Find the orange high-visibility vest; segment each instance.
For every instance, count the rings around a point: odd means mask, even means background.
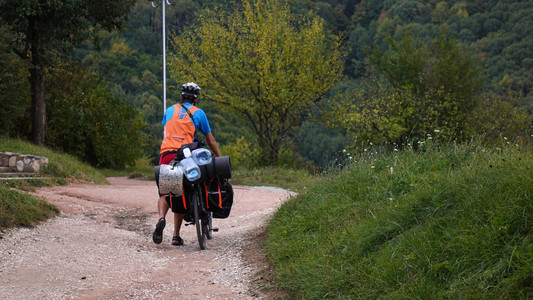
[[[167,121],[165,125],[165,137],[161,145],[161,149],[160,153],[180,149],[183,144],[188,144],[193,142],[196,129],[194,124],[187,112],[180,104],[174,104],[174,112],[170,120]],[[190,110],[192,116],[199,108],[192,106],[188,109]]]

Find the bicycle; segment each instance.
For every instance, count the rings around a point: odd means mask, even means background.
[[[231,178],[231,164],[228,156],[218,157],[210,163],[205,165],[201,165],[202,169],[200,178],[195,181],[190,181],[184,177],[182,168],[178,167],[179,159],[174,159],[168,164],[156,166],[154,171],[157,185],[161,194],[182,195],[182,191],[185,192],[184,196],[185,203],[178,201],[176,211],[185,212],[185,226],[195,225],[199,244],[201,250],[206,250],[206,240],[213,238],[213,232],[217,232],[219,228],[213,228],[213,218],[228,218],[233,200],[233,191],[230,184],[225,181],[220,181]],[[213,181],[217,184],[217,191],[211,191]],[[211,196],[218,197],[218,202],[213,205]],[[204,200],[202,186],[205,186],[205,198]],[[222,190],[219,182],[224,182]],[[185,185],[188,189],[182,189]]]
[[[212,227],[212,212],[208,211],[205,204],[202,200],[201,193],[201,187],[199,183],[191,183],[192,190],[187,196],[187,200],[192,210],[192,214],[191,218],[188,223],[184,226],[195,225],[196,229],[197,236],[199,244],[201,251],[206,249],[206,239],[212,239],[213,232],[217,232],[218,229]]]

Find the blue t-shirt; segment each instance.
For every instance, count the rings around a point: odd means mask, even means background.
[[[207,117],[205,113],[202,109],[197,109],[193,114],[192,112],[193,117],[191,120],[195,127],[201,131],[205,135],[211,132],[210,126]],[[175,111],[175,104],[167,109],[163,118],[162,123],[164,126],[171,119],[174,117]],[[187,112],[182,106],[176,106],[181,109],[176,115],[181,119],[187,116]],[[193,106],[191,103],[181,103],[188,109]]]

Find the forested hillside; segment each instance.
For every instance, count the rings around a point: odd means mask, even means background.
[[[506,115],[501,122],[515,124],[514,129],[504,128],[509,133],[518,132],[528,127],[530,115],[533,111],[533,18],[533,3],[529,1],[435,1],[408,0],[404,1],[363,1],[333,0],[329,1],[289,0],[290,9],[294,14],[305,16],[311,11],[321,17],[330,35],[341,35],[343,50],[343,76],[331,90],[323,95],[314,110],[301,115],[300,126],[294,126],[283,141],[280,163],[290,161],[295,156],[325,167],[334,157],[342,157],[342,149],[354,144],[354,137],[361,138],[363,129],[367,140],[385,140],[396,141],[393,136],[403,134],[403,138],[415,138],[407,124],[399,122],[391,125],[376,123],[368,125],[381,128],[373,131],[362,128],[353,133],[353,124],[346,120],[336,120],[334,115],[324,115],[324,111],[333,110],[332,104],[357,105],[365,104],[358,95],[375,90],[376,86],[367,83],[377,81],[379,86],[391,86],[408,90],[402,97],[412,94],[405,83],[402,88],[386,77],[388,68],[370,57],[379,53],[392,60],[381,62],[386,64],[394,60],[395,56],[387,51],[394,48],[394,41],[405,46],[408,36],[414,45],[427,45],[427,60],[419,60],[429,65],[439,54],[435,41],[451,39],[446,49],[457,47],[457,53],[472,54],[472,70],[479,66],[480,71],[476,80],[483,85],[474,90],[476,101],[487,107],[485,114],[505,106]],[[102,78],[112,98],[125,99],[125,103],[141,112],[145,123],[140,139],[144,155],[154,159],[162,136],[162,114],[161,7],[152,7],[150,1],[137,0],[120,31],[106,31],[97,26],[95,36],[78,45],[72,55],[60,57],[54,67],[68,69],[62,62],[73,61],[79,63],[83,71],[93,73]],[[2,130],[13,136],[27,136],[30,126],[25,121],[26,109],[21,108],[23,103],[29,103],[23,62],[10,53],[7,45],[12,39],[11,27],[4,20],[0,28],[1,64],[5,69],[0,80],[2,90],[0,114]],[[203,1],[179,0],[166,7],[167,30],[169,37],[178,36],[189,29],[200,27],[202,13],[205,8],[219,7],[220,11],[230,12],[242,5],[217,0]],[[228,147],[244,135],[251,152],[257,142],[250,125],[235,115],[219,108],[206,98],[198,104],[209,114],[215,135],[220,144]],[[167,106],[178,100],[177,83],[170,75],[167,79]],[[497,135],[495,129],[490,132],[461,128],[457,131]],[[428,120],[430,126],[447,122],[440,120]],[[426,93],[445,93],[441,90],[427,88]],[[463,119],[471,126],[477,126],[475,120]],[[527,109],[527,114],[513,109],[520,107]],[[176,50],[168,43],[167,54]],[[24,93],[13,93],[14,90],[25,90]],[[439,74],[428,74],[432,79]],[[448,93],[442,99],[453,97]],[[367,93],[365,97],[372,97],[373,93]]]

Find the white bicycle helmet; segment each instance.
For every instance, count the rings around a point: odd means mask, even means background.
[[[200,95],[200,91],[201,89],[198,85],[193,82],[189,82],[184,84],[181,86],[181,95],[188,98],[196,98]]]

